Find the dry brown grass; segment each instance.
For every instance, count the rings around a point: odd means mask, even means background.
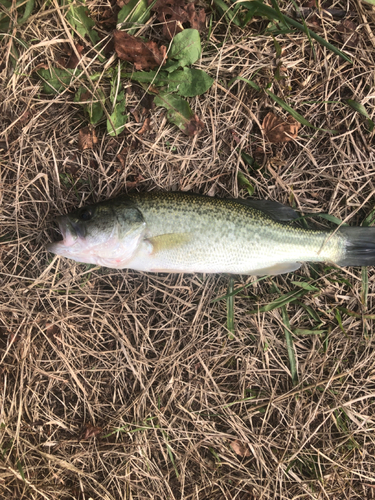
[[[314,43],[315,61],[305,34],[278,35],[277,40],[285,51],[282,62],[286,77],[283,84],[274,81],[275,49],[272,37],[259,35],[259,20],[243,31],[216,23],[199,65],[218,81],[207,94],[190,101],[207,128],[192,141],[166,122],[162,109],[152,112],[153,134],[137,139],[141,125],[130,119],[124,136],[111,141],[102,125],[97,127],[98,143],[96,149],[82,152],[77,149],[78,132],[86,123],[81,107],[73,104],[70,91],[53,98],[43,95],[33,70],[39,63],[53,64],[68,35],[52,3],[42,8],[16,35],[29,43],[29,50],[21,47],[17,73],[13,71],[9,57],[11,36],[1,40],[1,141],[5,141],[0,164],[0,341],[1,366],[0,497],[6,499],[223,499],[250,500],[291,499],[375,499],[375,387],[373,322],[375,270],[368,270],[369,289],[367,303],[362,303],[363,284],[361,270],[304,266],[299,272],[273,279],[282,294],[295,288],[291,281],[310,276],[319,290],[286,307],[292,329],[318,326],[301,305],[309,306],[320,317],[325,335],[293,336],[300,383],[293,388],[285,342],[284,325],[280,309],[248,316],[247,311],[270,302],[276,297],[270,279],[250,286],[235,298],[235,337],[228,337],[226,301],[211,302],[227,292],[228,276],[158,275],[94,268],[51,256],[45,250],[53,217],[84,202],[105,199],[126,190],[126,182],[142,175],[139,190],[188,190],[219,195],[246,196],[237,186],[237,170],[244,172],[256,188],[255,196],[290,203],[293,199],[300,211],[329,213],[356,225],[373,209],[375,161],[373,139],[366,131],[365,119],[344,103],[349,97],[363,103],[374,118],[374,15],[370,9],[349,1],[360,38],[356,48],[346,50],[354,62],[352,66]],[[256,93],[242,81],[225,88],[234,76],[249,78],[258,70],[258,84],[272,83],[274,91],[316,126],[340,131],[335,135],[302,127],[298,140],[279,147],[266,144],[258,125],[270,109],[283,115],[268,97]],[[260,171],[248,170],[236,150],[235,132],[242,148],[264,165]],[[322,34],[342,49],[335,34],[338,22],[324,19]],[[136,139],[136,147],[129,150],[123,171],[116,155]],[[335,315],[338,305],[355,312],[355,317],[342,313],[342,329]],[[128,94],[128,109],[139,106],[139,93]],[[84,436],[88,424],[103,429],[94,437]],[[85,60],[88,73],[104,69],[89,59]],[[79,167],[73,183],[66,175],[72,165]],[[236,286],[252,282],[245,277],[235,277]],[[234,451],[238,440],[243,445],[242,456]],[[346,9],[348,4],[338,1],[333,7]],[[26,122],[20,120],[25,110],[30,113]],[[100,2],[88,2],[94,11]],[[149,28],[147,36],[159,36]]]

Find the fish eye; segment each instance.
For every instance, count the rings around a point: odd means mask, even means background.
[[[80,214],[80,219],[84,221],[87,221],[91,219],[93,215],[91,210],[87,209],[84,209]]]

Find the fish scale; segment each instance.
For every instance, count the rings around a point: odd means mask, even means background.
[[[113,268],[130,268],[143,271],[166,272],[218,272],[260,275],[285,273],[299,268],[302,262],[329,262],[341,265],[375,265],[375,227],[340,227],[335,231],[307,230],[291,223],[299,215],[290,208],[269,200],[259,200],[221,199],[184,193],[167,193],[133,193],[85,207],[57,219],[64,239],[49,245],[48,249],[57,254],[81,262],[97,264]]]

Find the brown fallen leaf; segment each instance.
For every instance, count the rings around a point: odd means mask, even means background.
[[[185,0],[158,0],[152,8],[152,9],[156,14],[159,22],[163,24],[163,35],[170,40],[179,32],[183,31],[183,23],[189,22],[191,28],[201,30],[205,27],[206,15],[203,9],[196,10],[194,3],[186,4]],[[149,0],[149,6],[153,0]]]
[[[142,175],[138,175],[135,179],[134,181],[126,181],[125,185],[127,189],[132,189],[138,185],[138,184],[144,180],[144,178]]]
[[[352,48],[356,48],[358,44],[359,39],[359,35],[356,31],[357,25],[349,20],[344,20],[339,24],[338,24],[336,28],[339,33],[342,40],[345,43],[346,47]]]
[[[102,431],[101,427],[94,426],[90,423],[86,423],[79,437],[79,440],[86,440],[90,438],[98,436]]]
[[[192,29],[197,29],[198,31],[202,31],[206,26],[206,15],[204,9],[199,9],[197,10],[194,4],[195,3],[189,3],[186,8],[188,15],[189,22]]]
[[[167,55],[166,57],[167,49],[164,45],[158,47],[156,43],[151,41],[145,42],[140,38],[127,34],[126,32],[115,30],[114,33],[114,44],[116,53],[120,59],[133,63],[136,70],[147,70],[164,65],[166,63]]]
[[[116,156],[121,165],[121,169],[117,169],[118,173],[119,172],[125,168],[126,162],[126,158],[129,152],[130,147],[129,146],[125,146]]]
[[[148,132],[152,130],[150,123],[151,119],[148,117],[147,117],[144,122],[141,128],[138,133],[138,135],[143,135]]]
[[[140,121],[139,111],[135,108],[131,108],[130,111],[134,118],[136,122],[137,123],[141,122]]]
[[[71,53],[69,59],[64,67],[70,69],[74,69],[77,67],[82,56],[81,55],[84,48],[84,46],[77,43],[75,46],[79,57],[77,57],[77,55],[75,51],[71,49]]]
[[[28,122],[30,118],[30,112],[27,110],[26,109],[19,119],[19,123],[23,125],[24,124]]]
[[[95,131],[91,126],[87,126],[80,130],[79,133],[78,144],[78,148],[81,150],[92,149],[94,146],[98,141]]]
[[[192,137],[198,134],[205,128],[205,125],[199,118],[196,114],[189,120],[185,127],[185,132],[188,136]]]
[[[251,455],[250,450],[247,444],[243,443],[242,442],[238,440],[230,441],[230,445],[235,453],[240,456],[243,457],[248,457]]]
[[[281,119],[271,112],[269,112],[266,116],[263,121],[262,127],[265,134],[270,143],[278,143],[291,141],[297,137],[300,124],[291,116],[289,116],[286,122]]]

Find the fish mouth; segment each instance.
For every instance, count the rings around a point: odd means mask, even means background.
[[[58,248],[66,247],[70,247],[76,243],[77,239],[77,234],[75,230],[69,220],[66,216],[59,216],[53,221],[57,224],[58,228],[56,230],[58,239],[47,245],[47,249],[55,254]]]

